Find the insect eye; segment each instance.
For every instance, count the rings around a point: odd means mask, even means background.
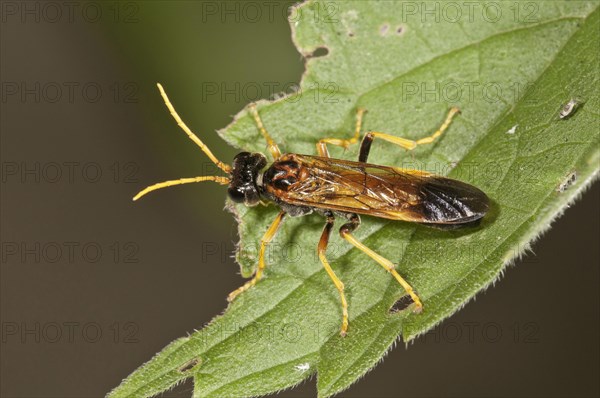
[[[231,200],[237,203],[240,203],[244,202],[245,196],[244,191],[239,187],[229,187],[228,190],[228,194]]]

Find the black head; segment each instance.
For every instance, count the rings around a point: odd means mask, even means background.
[[[239,203],[243,203],[248,206],[254,206],[259,203],[260,197],[256,182],[258,174],[266,165],[267,161],[264,155],[257,153],[241,152],[234,157],[233,164],[233,168],[231,172],[231,181],[229,185],[228,192],[229,197],[235,202]]]

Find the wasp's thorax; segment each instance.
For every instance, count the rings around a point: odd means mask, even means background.
[[[257,177],[262,169],[266,166],[267,161],[264,155],[257,153],[241,152],[234,157],[233,164],[233,168],[231,172],[231,181],[229,185],[228,192],[229,197],[235,202],[239,203],[243,203],[248,206],[254,206],[258,204],[260,200],[259,190],[257,184]]]

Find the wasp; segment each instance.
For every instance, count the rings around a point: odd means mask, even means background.
[[[326,259],[326,252],[336,215],[346,220],[339,230],[342,238],[377,262],[397,280],[411,300],[412,310],[417,313],[422,311],[424,305],[415,290],[397,271],[394,264],[356,239],[353,233],[361,224],[360,215],[364,215],[396,220],[451,227],[471,224],[481,219],[489,209],[489,200],[485,193],[470,184],[421,171],[367,163],[373,139],[377,138],[411,151],[419,145],[431,143],[445,132],[460,109],[451,108],[444,121],[434,134],[415,141],[373,131],[366,133],[361,141],[358,161],[343,160],[330,157],[327,144],[346,148],[359,142],[364,109],[358,108],[354,135],[349,139],[327,138],[319,140],[316,145],[318,156],[289,153],[282,154],[279,148],[267,131],[254,104],[248,107],[258,129],[264,138],[273,161],[269,164],[264,154],[241,152],[234,157],[232,166],[219,161],[209,149],[185,124],[175,110],[161,85],[157,84],[164,102],[177,123],[200,148],[227,176],[201,176],[162,182],[145,188],[134,197],[134,201],[152,191],[170,186],[207,181],[228,185],[228,196],[233,201],[250,207],[270,201],[279,207],[280,211],[260,241],[258,265],[252,278],[228,296],[229,302],[255,285],[263,276],[266,267],[265,252],[268,244],[272,241],[285,217],[299,217],[315,212],[324,215],[326,222],[317,247],[318,257],[339,293],[341,304],[342,320],[340,334],[345,337],[348,329],[348,307],[343,284]]]

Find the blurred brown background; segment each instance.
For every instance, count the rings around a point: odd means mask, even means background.
[[[1,72],[2,94],[0,119],[2,170],[1,201],[1,397],[101,397],[169,342],[202,326],[226,307],[225,296],[243,282],[231,257],[237,228],[231,215],[223,211],[225,189],[212,183],[163,191],[134,205],[130,199],[143,186],[161,180],[209,173],[214,167],[178,129],[162,104],[154,83],[163,82],[181,115],[223,161],[232,158],[236,151],[220,140],[214,130],[224,127],[247,102],[276,93],[300,81],[304,63],[292,44],[284,10],[291,3],[255,3],[262,14],[244,13],[242,3],[188,2],[25,3],[1,2]],[[596,183],[533,247],[535,252],[508,269],[503,279],[450,319],[407,348],[398,345],[379,366],[341,396],[347,397],[538,396],[598,396],[599,364],[599,188]],[[315,396],[315,378],[278,396]],[[191,397],[190,382],[163,396]],[[232,9],[226,16],[208,14],[207,3]],[[206,254],[207,246],[218,244],[218,254]]]

